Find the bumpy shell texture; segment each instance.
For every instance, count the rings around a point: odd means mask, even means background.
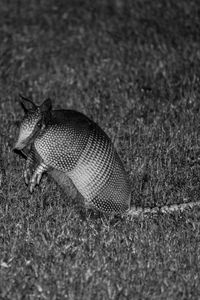
[[[55,110],[45,127],[36,138],[34,142],[35,149],[45,164],[63,172],[71,179],[78,190],[84,198],[87,204],[91,204],[100,210],[109,213],[123,213],[130,207],[130,196],[131,192],[128,177],[121,161],[110,140],[103,130],[95,123],[79,112],[68,110],[63,110],[57,111]]]

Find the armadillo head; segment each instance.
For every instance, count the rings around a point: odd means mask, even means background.
[[[28,146],[35,138],[40,132],[40,131],[44,129],[49,117],[50,113],[52,107],[50,98],[46,100],[39,106],[35,105],[32,101],[21,96],[20,102],[25,113],[20,126],[18,138],[13,150],[17,152]]]

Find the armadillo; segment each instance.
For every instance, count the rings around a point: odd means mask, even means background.
[[[14,151],[22,151],[30,146],[30,150],[26,153],[27,157],[24,175],[26,183],[30,183],[30,191],[32,192],[37,184],[39,184],[43,173],[46,172],[51,176],[59,183],[66,184],[68,178],[71,180],[76,188],[83,197],[86,205],[91,205],[104,212],[109,213],[124,213],[130,209],[131,189],[129,179],[121,160],[112,143],[108,136],[96,123],[80,112],[73,110],[53,110],[51,100],[47,99],[39,106],[30,100],[22,97],[20,101],[25,113],[24,117],[21,123],[19,133],[18,139],[14,147]]]

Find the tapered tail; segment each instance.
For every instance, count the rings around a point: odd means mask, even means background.
[[[175,204],[167,206],[158,207],[150,208],[138,208],[134,207],[130,209],[127,213],[127,215],[131,217],[147,214],[151,213],[152,214],[161,213],[165,214],[170,213],[172,213],[176,211],[181,211],[181,212],[187,209],[190,209],[196,206],[200,206],[200,201],[196,201],[198,202],[191,202],[179,204]]]

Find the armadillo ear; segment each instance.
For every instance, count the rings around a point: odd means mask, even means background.
[[[33,111],[37,109],[37,107],[31,100],[26,98],[20,94],[19,95],[21,99],[19,101],[25,113],[27,113],[29,111]]]
[[[47,111],[51,111],[52,109],[52,103],[51,99],[48,98],[45,100],[44,101],[40,106],[40,110],[43,112]]]

